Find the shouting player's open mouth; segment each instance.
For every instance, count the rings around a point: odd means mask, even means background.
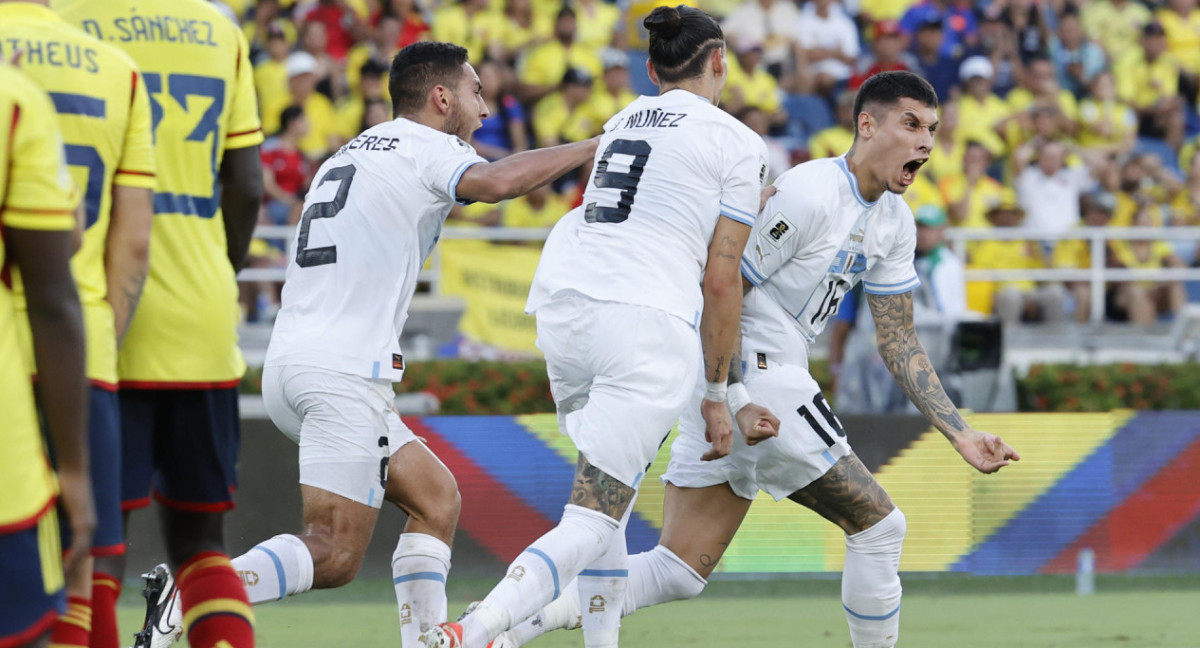
[[[901,174],[901,184],[904,186],[910,186],[914,182],[918,170],[928,159],[928,157],[911,160],[904,165]]]

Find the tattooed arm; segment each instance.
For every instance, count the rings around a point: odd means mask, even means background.
[[[946,393],[929,358],[919,340],[913,320],[913,296],[911,291],[895,295],[868,294],[868,300],[875,324],[879,352],[892,375],[909,398],[937,429],[943,433],[968,463],[984,473],[994,472],[1009,463],[1008,459],[1019,460],[1019,455],[997,436],[977,431],[968,425]]]

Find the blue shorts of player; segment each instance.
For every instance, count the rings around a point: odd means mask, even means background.
[[[122,509],[129,510],[149,506],[151,493],[164,506],[180,510],[196,512],[218,512],[234,508],[232,492],[236,486],[236,460],[241,439],[237,387],[212,389],[149,389],[124,387],[119,391],[122,435]]]
[[[123,555],[125,551],[121,505],[121,447],[118,397],[114,387],[99,386],[94,384],[90,387],[89,400],[88,439],[91,477],[96,508],[97,522],[93,539],[92,555],[96,557]],[[72,544],[69,524],[62,524],[62,545],[67,548]],[[60,509],[60,519],[67,519]]]
[[[52,507],[26,527],[18,530],[0,530],[0,639],[0,648],[10,648],[27,644],[49,631],[59,615],[66,611],[57,516]]]

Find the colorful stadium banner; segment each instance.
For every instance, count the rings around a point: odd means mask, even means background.
[[[1098,572],[1138,569],[1200,571],[1200,412],[1116,412],[1107,414],[981,414],[968,416],[973,426],[999,434],[1022,453],[1023,460],[991,476],[970,469],[937,431],[882,429],[848,433],[863,458],[908,517],[908,534],[901,568],[906,571],[949,571],[982,574],[1071,573],[1080,548],[1093,548]],[[416,434],[423,437],[457,476],[463,503],[460,529],[504,563],[557,522],[569,491],[576,454],[568,438],[559,435],[553,414],[519,417],[427,417],[406,420]],[[744,573],[835,572],[843,567],[844,537],[838,528],[790,501],[776,502],[761,493],[718,570]],[[665,444],[643,483],[628,532],[630,552],[646,551],[656,544],[662,522],[663,487],[659,480],[670,453]]]
[[[540,255],[540,248],[521,245],[496,244],[483,241],[454,240],[442,242],[441,250],[441,290],[443,294],[463,297],[468,302],[459,329],[466,337],[491,347],[523,354],[540,354],[535,345],[536,327],[534,318],[525,314],[524,309],[530,286]]]

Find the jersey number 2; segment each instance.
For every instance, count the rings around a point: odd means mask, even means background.
[[[320,180],[317,186],[329,182],[339,182],[335,196],[331,201],[311,204],[303,213],[299,228],[296,252],[296,261],[298,266],[305,268],[335,263],[337,259],[336,245],[316,248],[308,248],[309,231],[312,219],[333,218],[344,208],[356,169],[353,165],[331,168]]]
[[[594,181],[596,188],[616,188],[621,190],[616,207],[601,206],[594,202],[587,204],[585,214],[585,220],[590,223],[622,223],[628,218],[636,195],[639,182],[651,151],[651,145],[647,141],[616,139],[608,145],[597,164]],[[628,171],[622,172],[609,170],[610,159],[615,153],[632,156]]]

